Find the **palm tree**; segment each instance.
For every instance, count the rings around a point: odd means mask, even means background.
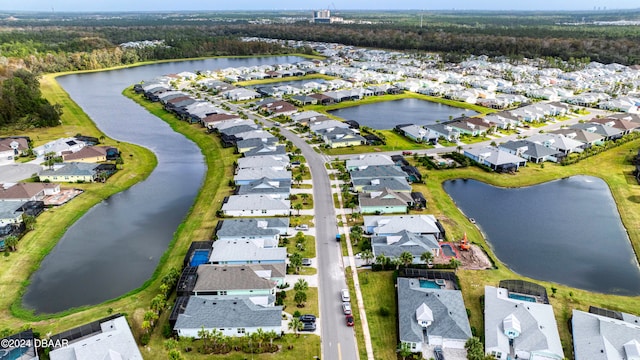
[[[397,353],[401,356],[403,360],[407,358],[407,357],[411,355],[411,348],[409,344],[405,342],[401,342],[398,346]]]
[[[300,175],[301,174],[305,174],[307,170],[307,169],[305,165],[301,163],[299,166]]]
[[[147,334],[149,333],[152,327],[151,326],[150,322],[145,320],[145,321],[142,322],[141,327],[143,331]]]
[[[211,337],[211,333],[203,327],[202,325],[201,330],[198,331],[198,336],[203,342],[203,347],[206,349],[208,349],[208,345],[207,343],[208,341]]]
[[[148,311],[144,313],[144,320],[149,322],[152,328],[155,324],[155,322],[158,318],[158,314],[155,312],[151,310]]]
[[[375,260],[376,264],[378,264],[382,266],[382,267],[386,266],[389,262],[389,258],[382,253],[378,255],[377,255]]]
[[[406,251],[405,251],[401,253],[398,259],[401,264],[406,267],[412,264],[414,258],[413,256],[410,252]]]
[[[303,180],[303,178],[301,174],[299,174],[295,176],[294,181],[298,184],[296,185],[300,186]]]
[[[291,266],[295,268],[295,273],[297,274],[299,273],[299,269],[302,264],[302,256],[301,254],[296,252],[297,253],[292,254],[289,259],[290,263]]]
[[[301,193],[300,196],[302,198],[303,204],[307,204],[307,200],[309,199],[310,195],[307,193]]]
[[[265,337],[269,340],[270,344],[270,347],[274,346],[273,345],[273,340],[279,335],[273,330],[272,330],[265,333]]]
[[[13,235],[9,235],[11,236],[6,237],[4,241],[5,247],[12,251],[12,252],[17,250],[17,244],[19,240],[17,236]]]
[[[461,262],[455,258],[451,258],[450,262],[448,263],[455,269],[457,269],[461,264]]]
[[[299,307],[304,307],[305,303],[307,300],[307,296],[306,292],[302,291],[296,291],[294,297],[294,301],[297,305]]]
[[[375,257],[371,250],[368,249],[363,251],[362,250],[361,257],[365,262],[369,266],[371,262],[374,258]]]
[[[434,257],[432,253],[427,251],[427,252],[422,253],[420,259],[422,261],[426,264],[428,264],[432,261]]]
[[[302,208],[303,207],[301,203],[296,203],[296,205],[295,203],[293,207],[296,211],[297,209],[297,216],[300,216],[300,211]]]
[[[303,326],[303,324],[298,317],[293,317],[289,323],[288,326],[289,329],[293,330],[297,337],[299,337],[299,331],[302,330]]]
[[[258,348],[261,348],[263,342],[265,338],[265,333],[262,328],[258,328],[254,334],[258,343]]]
[[[308,285],[307,281],[301,278],[302,279],[298,279],[298,280],[294,285],[294,290],[297,291],[307,291],[308,289]]]
[[[151,309],[152,310],[159,314],[166,305],[166,300],[164,296],[165,295],[159,294],[152,299],[150,307]]]

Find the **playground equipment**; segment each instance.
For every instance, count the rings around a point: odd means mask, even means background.
[[[469,241],[468,241],[466,232],[465,231],[463,238],[460,243],[459,246],[460,250],[466,251],[470,249],[470,246]]]

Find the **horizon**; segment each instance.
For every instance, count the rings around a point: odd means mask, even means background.
[[[148,12],[153,13],[164,12],[245,11],[309,11],[326,9],[337,12],[344,11],[507,11],[605,11],[638,10],[640,6],[636,0],[566,0],[561,2],[549,0],[540,0],[532,4],[527,2],[520,3],[509,0],[492,0],[484,3],[468,0],[452,0],[442,4],[425,3],[419,0],[396,0],[390,9],[388,1],[370,0],[331,1],[319,0],[307,1],[303,7],[295,0],[266,1],[248,0],[237,0],[233,2],[223,3],[204,4],[197,0],[185,0],[178,2],[167,0],[139,0],[134,2],[122,0],[100,1],[89,2],[78,0],[35,0],[26,2],[7,4],[0,4],[0,12],[40,12],[44,13],[59,12],[85,13],[90,12]]]

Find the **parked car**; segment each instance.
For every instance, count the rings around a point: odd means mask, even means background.
[[[305,231],[309,229],[309,226],[306,224],[302,224],[297,226],[296,225],[295,230]]]
[[[445,360],[442,347],[438,346],[437,345],[434,349],[434,356],[436,360]]]
[[[412,151],[404,151],[403,150],[402,155],[406,156],[407,155],[412,155]]]
[[[305,315],[301,315],[299,318],[300,321],[306,323],[315,323],[316,321],[316,316],[311,314],[303,314]]]
[[[302,331],[314,331],[316,330],[316,326],[315,322],[303,322],[302,325],[303,323]]]
[[[311,266],[312,264],[312,260],[308,258],[303,258],[301,264],[304,266]]]
[[[341,300],[344,302],[350,302],[350,297],[348,289],[342,289],[340,293],[341,296]]]
[[[354,326],[354,317],[351,315],[346,315],[346,322],[347,326]]]
[[[346,315],[350,315],[352,312],[351,307],[349,302],[344,302],[342,305],[343,313]]]

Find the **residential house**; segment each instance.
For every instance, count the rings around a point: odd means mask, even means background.
[[[574,359],[579,360],[601,360],[640,359],[640,317],[633,315],[605,309],[590,307],[589,312],[572,309],[571,327],[573,334]]]
[[[278,139],[272,136],[271,137],[259,138],[251,138],[239,140],[236,140],[235,144],[237,149],[238,153],[245,153],[251,150],[259,147],[268,146],[275,147],[278,143]],[[262,157],[261,155],[256,157]]]
[[[278,145],[274,146],[270,145],[264,145],[253,148],[244,152],[243,153],[245,157],[257,156],[272,155],[286,155],[286,150],[284,145]]]
[[[440,255],[440,246],[438,241],[433,234],[427,234],[421,235],[405,230],[398,232],[399,233],[377,236],[372,236],[371,241],[373,256],[384,255],[389,258],[398,259],[402,253],[407,252],[411,253],[413,257],[412,264],[425,264],[421,257],[426,252],[430,253],[435,257]]]
[[[178,316],[173,330],[181,337],[200,338],[200,334],[203,328],[208,331],[217,330],[226,336],[243,337],[254,333],[260,329],[266,332],[274,331],[277,335],[282,332],[282,306],[263,306],[257,305],[245,298],[235,299],[209,299],[192,295],[188,301],[185,307]]]
[[[251,120],[246,119],[234,118],[230,119],[217,121],[215,121],[207,126],[210,131],[220,131],[229,128],[242,125],[246,125],[251,126],[255,129],[259,128],[259,126],[255,124],[255,122]]]
[[[287,252],[286,248],[279,247],[273,248],[264,248],[257,245],[250,240],[216,240],[213,244],[209,259],[209,264],[227,264],[232,265],[255,264],[286,264]]]
[[[396,192],[389,189],[385,189],[380,191],[364,192],[358,194],[359,205],[360,213],[365,214],[402,213],[407,213],[410,206],[413,206],[413,200],[410,194],[406,192]]]
[[[507,289],[490,286],[485,286],[484,299],[485,353],[491,355],[498,360],[515,358],[524,359],[555,359],[560,360],[565,359],[552,306],[547,304],[523,300],[521,295],[510,293]]]
[[[116,359],[139,360],[143,359],[130,328],[125,317],[120,315],[115,315],[50,337],[50,343],[59,343],[66,342],[64,346],[54,349],[49,352],[49,359],[54,360],[102,359]]]
[[[216,240],[226,240],[230,241],[237,240],[248,240],[261,247],[268,248],[277,247],[280,237],[288,234],[289,222],[289,218],[249,218],[245,219],[227,219],[220,222],[216,229]]]
[[[363,167],[371,166],[394,165],[394,163],[390,156],[381,154],[361,154],[350,158],[346,160],[346,168],[348,171]]]
[[[433,143],[437,143],[439,139],[443,139],[452,142],[457,142],[460,137],[460,132],[452,127],[448,125],[442,124],[432,124],[426,125],[424,127],[426,131],[425,140]]]
[[[260,167],[281,167],[285,168],[289,166],[290,161],[289,157],[285,156],[257,156],[253,157],[245,157],[237,159],[237,169]]]
[[[107,146],[86,146],[76,152],[62,155],[63,161],[68,162],[73,162],[94,163],[107,161],[108,157],[109,158],[113,159],[117,157],[118,151],[116,148]]]
[[[292,177],[291,172],[287,170],[283,167],[261,167],[257,168],[246,168],[238,169],[236,174],[234,177],[234,181],[236,185],[247,185],[255,181],[265,178],[269,179],[273,181],[287,181],[291,182]]]
[[[326,118],[328,119],[325,115],[315,111],[302,111],[304,112],[299,112],[291,115],[291,118],[294,122],[303,124],[304,125],[310,122],[314,121],[319,118]]]
[[[256,216],[290,216],[290,201],[278,195],[272,195],[252,194],[250,195],[233,195],[228,197],[222,206],[222,211],[225,216],[249,217]]]
[[[544,146],[540,144],[529,141],[525,139],[526,140],[509,141],[503,144],[500,144],[498,148],[500,150],[506,151],[511,154],[522,157],[532,163],[541,163],[545,161],[557,162],[564,157],[564,154],[553,149]]]
[[[319,130],[315,133],[322,137],[327,146],[334,148],[363,145],[367,140],[349,128],[335,127],[337,128],[331,128]]]
[[[2,356],[0,359],[6,360],[10,360],[14,358],[21,360],[39,360],[38,352],[38,348],[35,343],[36,339],[32,329],[28,329],[19,333],[10,335],[0,339],[0,344],[4,344],[0,348]],[[2,240],[0,240],[0,248],[2,248],[3,244]]]
[[[436,239],[440,240],[444,239],[445,235],[444,229],[437,219],[432,215],[383,215],[381,216],[363,216],[364,224],[363,228],[366,233],[378,236],[393,235],[405,230],[418,235],[433,235]]]
[[[568,155],[569,153],[576,152],[581,152],[585,146],[585,144],[581,142],[564,136],[559,134],[551,133],[546,133],[544,134],[537,134],[532,136],[528,138],[529,141],[534,142],[561,152]]]
[[[563,129],[559,129],[551,131],[549,133],[561,135],[570,139],[576,140],[588,146],[587,147],[595,145],[600,145],[604,144],[604,136],[581,129],[561,128]]]
[[[259,273],[255,271],[248,265],[201,265],[197,267],[197,278],[190,295],[206,298],[214,297],[217,299],[234,299],[245,298],[251,300],[252,303],[264,306],[273,306],[275,302],[275,297],[277,286],[277,282],[264,277]]]
[[[506,151],[499,150],[498,148],[489,146],[478,148],[472,148],[464,150],[464,155],[479,163],[488,166],[492,169],[499,172],[506,171],[517,171],[520,166],[525,166],[527,161],[528,160],[512,154]]]
[[[38,157],[42,157],[48,153],[53,153],[57,156],[62,156],[63,153],[72,153],[77,151],[81,149],[87,144],[74,138],[62,138],[47,143],[41,146],[36,147],[32,150]]]
[[[291,180],[283,180],[283,181],[268,179],[270,178],[263,177],[263,178],[253,181],[248,184],[238,186],[236,190],[235,195],[264,194],[279,194],[285,197],[289,195],[291,191],[291,187],[292,183]]]
[[[253,99],[258,98],[261,96],[258,92],[248,89],[244,88],[236,88],[224,91],[221,93],[223,97],[232,101],[244,101]]]
[[[591,123],[598,123],[606,126],[610,126],[618,129],[622,131],[624,136],[625,135],[633,131],[638,131],[640,128],[640,122],[636,122],[628,120],[616,118],[595,118],[588,121]]]
[[[285,101],[281,100],[280,101],[276,101],[272,103],[268,103],[260,107],[260,109],[270,115],[291,115],[298,112],[298,108],[291,104]]]
[[[408,177],[406,173],[398,166],[375,165],[371,166],[362,167],[348,171],[353,182],[354,181],[361,179],[393,178],[395,178],[400,181],[404,180],[406,181]]]
[[[238,115],[232,114],[219,113],[217,114],[211,114],[201,119],[201,124],[208,129],[212,130],[216,128],[214,125],[220,122],[227,121],[238,120],[242,120]],[[242,124],[246,124],[244,121]]]
[[[628,130],[623,130],[615,127],[594,122],[589,123],[580,123],[572,125],[570,128],[575,129],[579,129],[594,133],[603,136],[605,141],[612,140],[620,139],[624,134]]]
[[[24,202],[22,201],[0,201],[0,229],[10,224],[17,224],[22,223],[23,219],[23,211],[19,209],[21,209]]]
[[[449,349],[456,349],[458,356],[466,357],[464,346],[467,340],[473,336],[471,330],[462,294],[459,290],[450,290],[426,288],[421,287],[419,279],[398,277],[397,282],[398,314],[398,334],[400,342],[408,344],[413,352],[425,353],[427,358],[432,354],[426,351],[431,350],[436,346],[440,346],[443,350],[445,357]]]
[[[0,184],[0,201],[20,201],[24,202],[29,201],[42,201],[46,196],[60,193],[60,184],[44,183],[18,183],[13,185],[4,184]]]
[[[422,142],[428,140],[428,131],[425,129],[423,127],[411,124],[411,125],[396,127],[400,133],[412,140],[416,142]]]
[[[396,192],[411,192],[412,188],[406,179],[401,179],[393,177],[381,177],[372,179],[368,178],[358,179],[352,180],[352,186],[351,190],[357,192],[370,192],[381,191],[385,189],[389,189]]]
[[[345,128],[345,129],[349,128],[349,124],[344,123],[344,122],[331,119],[318,119],[307,122],[311,132],[318,134],[320,131],[328,129],[337,128]]]
[[[491,128],[490,124],[478,124],[477,121],[468,121],[469,118],[463,118],[465,119],[449,121],[444,123],[443,124],[455,130],[461,134],[472,136],[479,136],[485,134]]]
[[[15,159],[21,155],[26,153],[29,148],[28,141],[26,138],[20,137],[14,138],[8,138],[0,139],[0,166],[14,163]]]
[[[115,165],[109,164],[102,164],[84,163],[72,162],[70,163],[64,163],[60,168],[49,169],[41,171],[39,175],[39,180],[42,182],[93,182],[98,180],[102,174],[109,175],[116,171]]]

